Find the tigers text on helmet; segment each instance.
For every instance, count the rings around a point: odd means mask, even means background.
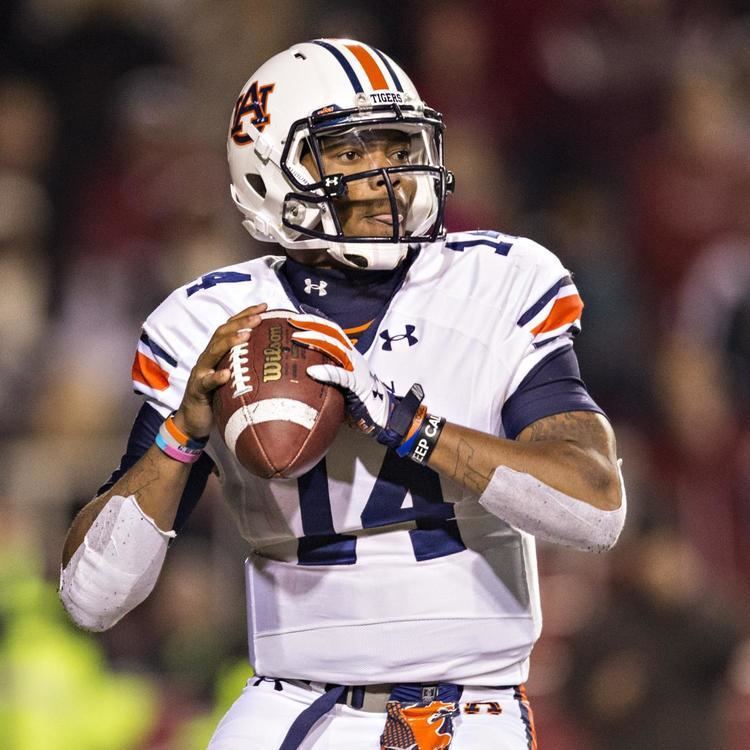
[[[322,39],[293,46],[268,60],[248,81],[236,102],[228,136],[228,155],[232,198],[244,216],[243,224],[255,239],[276,242],[288,249],[325,250],[340,263],[360,269],[387,269],[397,267],[411,246],[435,241],[445,235],[444,214],[446,195],[453,190],[453,176],[443,165],[443,126],[441,114],[427,107],[402,69],[382,52],[352,39]]]

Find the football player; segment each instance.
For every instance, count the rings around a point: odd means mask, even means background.
[[[92,631],[110,627],[150,594],[169,545],[197,501],[214,466],[220,475],[229,506],[250,549],[246,567],[250,653],[256,674],[215,731],[211,750],[446,748],[461,750],[535,748],[533,721],[523,685],[541,625],[534,538],[592,551],[606,550],[617,541],[626,512],[612,428],[581,382],[571,338],[578,332],[582,302],[569,274],[554,255],[532,241],[490,230],[446,234],[442,216],[454,179],[444,166],[442,117],[423,102],[405,72],[384,53],[354,40],[322,39],[294,46],[270,59],[250,78],[236,102],[227,139],[233,198],[254,238],[277,243],[286,251],[207,274],[175,291],[145,322],[132,371],[135,387],[145,398],[120,467],[73,522],[64,549],[60,595],[73,620]],[[310,376],[343,389],[353,429],[344,426],[322,462],[298,479],[259,479],[242,468],[212,431],[212,392],[231,378],[218,364],[230,347],[248,340],[267,308],[293,308],[297,342],[329,353],[332,363],[311,368]]]

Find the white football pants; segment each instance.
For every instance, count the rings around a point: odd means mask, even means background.
[[[320,688],[297,683],[253,677],[219,724],[207,750],[278,750],[292,723],[323,692]],[[465,687],[460,702],[460,715],[454,721],[454,736],[450,750],[537,750],[532,713],[523,686],[503,688]],[[378,750],[387,714],[352,708],[344,704],[338,704],[316,723],[300,746],[300,750]]]

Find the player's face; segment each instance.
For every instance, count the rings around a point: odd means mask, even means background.
[[[324,173],[347,175],[387,167],[407,165],[411,163],[411,137],[396,130],[352,130],[341,134],[325,137],[320,140]],[[391,236],[393,232],[393,223],[389,198],[385,179],[382,174],[348,182],[345,196],[335,202],[344,234],[348,236]],[[415,179],[407,174],[391,174],[390,178],[398,208],[399,222],[399,233],[403,235],[403,224],[414,198],[416,187]],[[303,164],[319,179],[313,157],[309,154],[302,158]]]

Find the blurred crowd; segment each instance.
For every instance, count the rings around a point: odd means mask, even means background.
[[[146,603],[106,634],[85,636],[68,625],[53,595],[67,523],[117,465],[139,399],[130,395],[130,365],[142,320],[169,291],[209,270],[270,251],[245,235],[229,196],[224,141],[233,99],[251,72],[267,57],[297,41],[323,36],[353,36],[385,50],[410,71],[426,101],[445,114],[447,162],[458,178],[448,213],[449,229],[490,228],[532,237],[557,253],[574,274],[586,306],[577,350],[586,382],[615,425],[629,493],[629,525],[616,550],[599,558],[543,546],[540,557],[546,630],[532,657],[531,694],[542,746],[556,750],[742,750],[750,732],[750,4],[741,0],[379,0],[222,0],[4,0],[0,9],[0,515],[0,745],[7,749],[180,750],[203,747],[214,720],[246,676],[241,544],[213,484],[172,549],[157,589]]]

